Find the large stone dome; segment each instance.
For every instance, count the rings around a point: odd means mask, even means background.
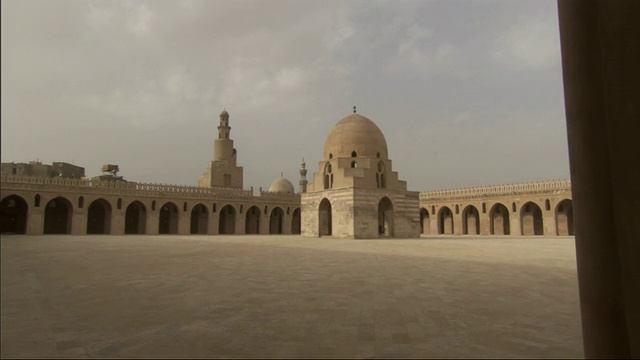
[[[283,177],[279,177],[272,182],[269,189],[269,192],[271,192],[294,193],[295,191],[292,183],[287,179]]]
[[[354,113],[340,120],[332,129],[326,140],[324,151],[324,156],[325,160],[337,157],[351,157],[353,152],[358,156],[388,158],[388,153],[387,144],[384,136],[382,132],[374,122],[363,116]]]

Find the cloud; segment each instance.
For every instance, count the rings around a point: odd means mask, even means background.
[[[555,22],[551,22],[547,20],[542,20],[524,21],[511,27],[494,41],[494,46],[491,55],[491,59],[500,64],[514,69],[523,70],[527,70],[543,68],[547,68],[558,64],[560,50],[558,44],[558,37],[559,30]]]

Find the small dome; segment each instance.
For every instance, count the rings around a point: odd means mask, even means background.
[[[226,110],[225,108],[220,114],[221,117],[225,116],[228,117],[229,115],[229,114]]]
[[[292,183],[287,179],[283,177],[279,177],[272,182],[269,188],[269,192],[295,193],[294,192],[294,188]]]
[[[340,120],[332,129],[326,140],[324,151],[324,156],[325,160],[334,157],[351,157],[355,152],[355,156],[376,157],[387,159],[388,155],[387,143],[382,132],[374,122],[359,114],[355,113]]]

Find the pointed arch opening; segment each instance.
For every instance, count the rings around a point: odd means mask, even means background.
[[[542,210],[536,203],[532,202],[527,202],[522,206],[520,211],[521,231],[522,235],[543,235],[543,225]]]
[[[190,218],[190,234],[207,234],[208,228],[209,212],[207,208],[204,204],[200,203],[192,207]]]
[[[500,203],[495,203],[490,211],[490,231],[491,235],[510,235],[510,227],[509,212],[506,206]]]
[[[332,236],[332,209],[330,201],[326,197],[320,202],[319,209],[319,236]]]
[[[28,205],[25,199],[17,195],[11,195],[4,198],[0,203],[0,234],[25,234],[27,226]]]
[[[146,234],[146,223],[147,213],[145,205],[138,201],[134,201],[127,206],[125,214],[125,234]]]
[[[480,235],[480,230],[479,213],[477,208],[473,205],[469,205],[464,208],[462,215],[463,234]]]
[[[179,219],[178,206],[172,202],[168,202],[161,206],[160,210],[159,223],[159,234],[178,234],[178,225]]]
[[[72,226],[72,205],[70,201],[63,197],[56,197],[48,202],[45,207],[44,234],[70,234]]]
[[[451,210],[447,206],[443,206],[438,213],[438,234],[453,234],[453,214]]]
[[[558,203],[556,207],[555,213],[556,227],[556,234],[560,236],[566,236],[575,235],[574,232],[573,213],[572,200],[566,199]]]
[[[245,234],[260,234],[260,218],[261,214],[260,209],[256,206],[252,206],[246,211],[245,226]]]
[[[378,232],[380,237],[394,237],[394,218],[393,205],[391,201],[388,197],[384,197],[379,201],[378,208]]]
[[[231,205],[227,205],[220,209],[219,222],[219,234],[235,234],[236,212],[235,208]]]
[[[86,230],[87,234],[111,234],[111,225],[112,209],[110,203],[103,198],[92,201],[88,208],[87,221],[87,228]]]
[[[294,234],[301,234],[301,210],[300,208],[296,208],[293,212],[292,217],[292,229],[291,233]]]
[[[279,207],[274,207],[271,212],[270,216],[269,227],[269,234],[283,234],[283,224],[284,214],[283,210]]]
[[[426,208],[421,208],[420,211],[420,220],[421,234],[429,234],[430,232],[430,221],[429,212]]]

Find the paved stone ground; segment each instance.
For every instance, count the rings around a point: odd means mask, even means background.
[[[1,357],[348,357],[367,358],[412,357],[488,357],[492,358],[583,357],[573,238],[426,238],[407,240],[347,240],[285,236],[3,236],[1,240],[2,279],[1,286]]]

